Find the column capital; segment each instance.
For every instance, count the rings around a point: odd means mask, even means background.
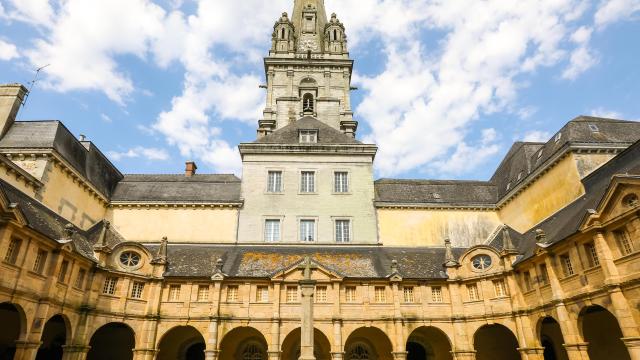
[[[78,344],[72,344],[70,345],[62,345],[63,351],[65,353],[70,353],[68,352],[75,353],[86,353],[90,350],[91,346]]]
[[[583,342],[581,343],[575,343],[571,344],[567,343],[563,344],[564,348],[568,351],[584,351],[586,352],[588,348],[588,342]]]
[[[154,354],[158,351],[156,349],[150,348],[140,348],[138,349],[134,349],[132,350],[134,354],[146,354],[144,355],[150,354]]]
[[[32,342],[21,340],[17,340],[16,342],[15,340],[16,348],[19,349],[29,349],[38,348],[41,346],[42,342],[40,341],[36,342]]]
[[[640,348],[640,337],[626,337],[620,339],[623,341],[627,348]]]
[[[393,355],[395,360],[405,360],[407,357],[408,352],[406,351],[395,351],[397,352],[392,352],[392,356]]]
[[[516,349],[522,354],[529,355],[543,355],[544,351],[544,348],[542,347],[521,347]]]
[[[453,350],[450,352],[452,355],[453,359],[458,360],[475,360],[476,355],[477,351],[475,350]]]

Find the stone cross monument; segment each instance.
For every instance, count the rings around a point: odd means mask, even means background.
[[[303,270],[303,279],[299,281],[302,296],[301,305],[302,314],[301,315],[301,335],[300,356],[299,360],[315,360],[314,351],[313,299],[316,281],[311,278],[312,270],[318,268],[311,261],[310,257],[305,257],[304,262],[297,267]]]

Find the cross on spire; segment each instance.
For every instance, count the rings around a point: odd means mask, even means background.
[[[306,256],[303,262],[297,268],[303,270],[303,274],[304,280],[311,280],[311,274],[312,270],[314,270],[318,268],[315,264],[313,264],[310,257]]]

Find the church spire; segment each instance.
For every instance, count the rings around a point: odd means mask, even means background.
[[[324,5],[324,0],[295,0],[292,18],[296,36],[298,40],[298,51],[306,51],[310,50],[314,52],[318,52],[322,51],[322,47],[324,40],[324,32],[327,21],[326,11]]]

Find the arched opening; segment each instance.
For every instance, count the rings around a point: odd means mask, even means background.
[[[409,337],[406,346],[407,356],[407,360],[452,360],[451,349],[451,344],[446,334],[440,330],[434,327],[421,327],[414,330]]]
[[[568,356],[564,347],[564,339],[558,322],[553,317],[546,317],[541,319],[539,325],[539,339],[541,344],[544,349],[543,356],[544,354],[544,360],[568,360]]]
[[[505,326],[497,324],[481,326],[476,332],[474,336],[474,345],[476,352],[476,360],[516,360],[521,358],[518,348],[518,343],[516,338],[512,332]]]
[[[335,28],[333,31],[333,40],[336,41],[338,40],[337,30]]]
[[[204,360],[205,356],[204,352],[205,348],[205,342],[203,337],[199,331],[190,326],[177,326],[165,333],[160,342],[158,348],[157,360]]]
[[[41,344],[36,357],[36,360],[61,360],[63,356],[63,345],[65,345],[67,340],[67,325],[65,319],[60,315],[55,315],[46,322],[41,337]]]
[[[296,328],[286,336],[282,344],[282,360],[298,360],[300,356],[301,336],[301,328]],[[317,360],[331,360],[331,348],[330,343],[326,336],[318,329],[314,329],[314,355]]]
[[[355,330],[350,334],[345,343],[345,360],[393,360],[392,350],[392,346],[391,342],[385,333],[380,329],[373,327],[363,327]]]
[[[263,335],[257,330],[251,327],[239,327],[228,332],[224,337],[220,344],[220,349],[219,360],[267,360],[267,343]]]
[[[308,93],[306,93],[303,97],[303,112],[314,112],[314,99],[312,94]]]
[[[108,323],[97,330],[92,336],[89,344],[90,348],[86,360],[111,360],[115,359],[124,360],[133,360],[133,350],[135,347],[135,335],[132,329],[124,323]]]
[[[23,321],[23,314],[17,306],[9,303],[2,303],[0,306],[0,324],[3,324],[0,328],[0,359],[13,359],[16,349],[16,341],[20,339],[20,335],[25,331],[24,327],[25,321]]]
[[[622,360],[629,360],[630,358],[628,351],[621,339],[623,335],[615,316],[601,306],[591,306],[582,310],[579,317],[579,321],[581,324],[581,328],[584,341],[588,343],[588,355],[591,360],[607,360],[611,359]]]
[[[285,39],[285,28],[282,28],[281,31],[281,39]]]

